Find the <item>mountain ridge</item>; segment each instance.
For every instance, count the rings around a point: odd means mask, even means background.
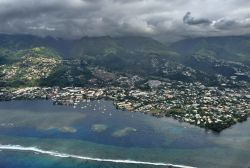
[[[217,80],[217,75],[222,75],[226,79],[239,74],[244,74],[237,78],[249,81],[250,79],[249,75],[250,69],[248,65],[250,49],[250,37],[217,37],[187,39],[173,43],[168,46],[151,38],[138,36],[112,37],[108,36],[98,37],[85,37],[75,40],[64,39],[49,37],[40,37],[29,35],[12,35],[0,34],[0,65],[20,63],[22,55],[26,50],[33,52],[35,48],[42,49],[44,55],[49,55],[53,56],[58,55],[58,59],[63,60],[79,60],[81,62],[81,69],[85,69],[87,73],[86,67],[100,67],[112,72],[126,73],[143,76],[149,78],[156,78],[186,81],[191,82],[198,81],[209,85]],[[70,72],[81,73],[71,66],[65,65],[60,65],[64,67],[54,69],[62,71],[58,74],[64,73],[74,75]],[[66,77],[62,79],[72,79]],[[238,48],[239,44],[242,48]]]

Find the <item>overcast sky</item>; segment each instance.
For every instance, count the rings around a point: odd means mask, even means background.
[[[189,37],[206,36],[245,35],[250,34],[250,0],[0,0],[0,32],[5,33],[19,33],[40,35],[44,36],[49,35],[71,38],[79,38],[83,36],[103,36],[108,35],[112,36],[133,35],[141,35],[153,37],[165,41],[170,41],[182,38]]]

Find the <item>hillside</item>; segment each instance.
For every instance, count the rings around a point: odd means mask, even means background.
[[[48,37],[43,38],[29,35],[6,35],[2,34],[0,37],[0,59],[2,83],[9,84],[13,81],[18,81],[22,78],[21,83],[25,85],[23,74],[28,73],[32,74],[28,68],[32,67],[34,71],[39,68],[43,67],[43,61],[36,60],[43,58],[67,61],[66,64],[55,65],[47,67],[51,73],[42,73],[39,78],[28,84],[51,85],[64,85],[62,86],[74,85],[81,86],[86,84],[93,76],[90,69],[98,67],[109,71],[113,73],[124,73],[142,76],[147,79],[175,80],[186,82],[200,82],[206,85],[217,85],[232,78],[238,81],[250,81],[249,55],[250,51],[249,46],[250,37],[217,37],[188,39],[177,42],[167,46],[151,38],[134,36],[120,37],[84,37],[80,39],[73,40]],[[17,67],[19,73],[6,81],[4,75],[13,72],[13,67]],[[39,62],[39,67],[34,66],[35,62]],[[77,65],[71,62],[75,61],[79,61]]]
[[[16,50],[16,52],[9,50],[10,53],[11,51],[11,61],[10,61],[6,64],[0,66],[0,80],[1,78],[0,86],[28,86],[26,85],[33,86],[37,86],[39,82],[42,78],[46,78],[52,74],[56,67],[59,65],[60,59],[59,55],[55,52],[47,48],[43,47],[37,47],[35,48],[23,50]]]
[[[191,55],[197,55],[205,57],[209,57],[217,59],[222,59],[228,61],[233,61],[240,62],[245,64],[250,65],[250,37],[248,36],[233,36],[231,37],[216,37],[196,38],[183,40],[172,44],[170,46],[171,49],[179,53],[184,57],[187,57]]]

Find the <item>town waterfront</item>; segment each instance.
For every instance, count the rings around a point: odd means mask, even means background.
[[[141,113],[122,111],[115,109],[112,102],[102,100],[79,103],[76,107],[68,106],[58,106],[49,101],[16,101],[0,102],[0,168],[18,168],[22,167],[33,168],[38,168],[43,167],[48,168],[61,167],[59,168],[111,167],[165,167],[170,164],[178,166],[209,167],[237,167],[248,168],[250,165],[250,134],[249,130],[250,124],[249,120],[235,125],[230,128],[225,130],[218,134],[186,123],[181,123],[170,118],[157,118]],[[53,154],[44,151],[54,152]]]

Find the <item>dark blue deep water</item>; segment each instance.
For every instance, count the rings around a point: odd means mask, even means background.
[[[248,121],[234,126],[218,134],[184,123],[180,123],[170,118],[156,118],[140,113],[136,113],[116,110],[110,101],[96,101],[83,103],[75,107],[59,106],[55,106],[49,101],[12,101],[10,102],[0,102],[0,144],[13,146],[18,145],[25,147],[33,147],[46,151],[54,151],[65,154],[96,158],[119,160],[132,160],[156,163],[169,163],[179,165],[184,165],[196,167],[221,168],[233,167],[246,168],[250,167],[250,122]],[[116,168],[151,167],[164,167],[162,166],[125,163],[102,162],[78,159],[73,157],[65,158],[54,156],[33,151],[13,150],[0,149],[0,168],[73,168],[77,167],[82,168],[107,168],[112,167]]]

